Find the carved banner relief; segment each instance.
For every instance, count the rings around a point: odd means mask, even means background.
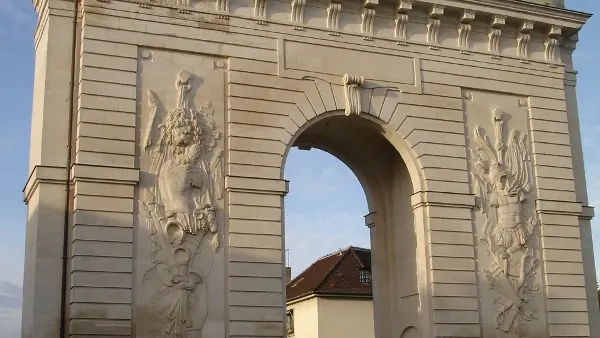
[[[141,292],[137,292],[140,335],[146,337],[200,338],[224,335],[223,251],[221,247],[224,219],[222,202],[224,178],[223,137],[221,132],[224,118],[223,75],[221,69],[215,69],[216,61],[206,57],[155,51],[143,51],[141,55],[142,80],[140,109],[142,117],[140,144],[142,180],[139,193],[138,256],[136,263],[137,286]]]
[[[544,307],[540,276],[539,237],[539,224],[536,214],[533,170],[527,119],[527,109],[523,106],[526,100],[487,93],[465,91],[468,122],[471,180],[472,190],[476,197],[475,227],[478,240],[479,278],[485,337],[500,337],[513,338],[530,337],[529,332],[544,332]]]

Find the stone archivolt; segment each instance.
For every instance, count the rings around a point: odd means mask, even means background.
[[[213,109],[211,103],[207,102],[198,110],[193,108],[188,98],[192,77],[187,71],[180,71],[175,85],[178,92],[176,107],[161,114],[158,97],[150,90],[148,105],[150,109],[150,117],[143,141],[143,149],[153,159],[150,171],[153,177],[153,185],[144,191],[141,202],[141,209],[147,221],[151,251],[150,258],[152,265],[144,274],[144,283],[151,283],[155,291],[151,297],[161,319],[162,330],[167,337],[186,337],[189,330],[201,330],[208,314],[208,306],[206,296],[206,280],[212,268],[212,250],[201,250],[202,243],[208,239],[215,251],[219,245],[219,210],[215,202],[222,198],[223,171],[220,152],[214,149],[219,136],[212,118]],[[208,266],[199,267],[194,262],[200,254],[208,262]]]
[[[482,272],[491,289],[498,293],[493,303],[498,305],[496,320],[496,328],[507,337],[527,337],[527,322],[537,318],[531,300],[539,287],[534,280],[538,265],[536,228],[537,220],[533,210],[526,203],[532,191],[532,170],[528,138],[514,129],[510,131],[507,145],[503,140],[505,119],[503,113],[495,110],[493,117],[495,140],[493,144],[484,129],[478,126],[474,128],[475,149],[470,150],[474,166],[472,174],[477,201],[477,205],[484,217],[485,221],[480,237],[481,244],[485,244],[486,255],[491,256],[492,262]]]

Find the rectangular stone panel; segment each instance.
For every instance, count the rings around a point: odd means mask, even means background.
[[[134,319],[137,335],[141,337],[162,336],[173,336],[179,331],[195,332],[205,337],[224,337],[227,324],[225,314],[227,289],[225,260],[229,239],[226,229],[226,219],[224,179],[228,158],[225,147],[227,136],[226,124],[227,108],[225,75],[226,59],[201,54],[185,53],[166,50],[140,49],[138,53],[138,93],[139,136],[135,151],[139,155],[140,181],[138,193],[139,202],[134,210],[137,227],[134,240],[135,255],[134,266]]]
[[[531,332],[547,332],[546,316],[529,317],[528,313],[546,313],[545,294],[542,290],[544,283],[541,264],[531,264],[542,259],[541,247],[544,242],[559,247],[567,245],[571,248],[573,244],[540,237],[540,221],[536,209],[536,186],[539,187],[540,173],[536,171],[534,156],[536,149],[531,139],[529,114],[526,97],[502,93],[463,89],[463,101],[465,110],[469,169],[471,173],[471,190],[475,197],[475,207],[472,213],[475,235],[473,242],[477,244],[476,253],[483,336],[514,335],[521,329]],[[542,174],[557,176],[566,174],[559,169],[542,169]],[[520,300],[515,317],[510,313],[510,305]],[[513,284],[512,280],[519,280],[519,284]]]
[[[371,51],[370,52],[344,48],[344,58],[334,57],[340,53],[340,48],[318,44],[284,40],[283,43],[283,56],[279,61],[282,68],[287,70],[308,71],[313,71],[318,69],[327,74],[336,75],[340,77],[347,73],[364,76],[369,80],[376,80],[404,84],[415,84],[415,70],[413,58],[382,54]],[[386,67],[371,67],[372,64],[385,65],[394,65],[395,69],[411,70],[409,71],[391,71]]]

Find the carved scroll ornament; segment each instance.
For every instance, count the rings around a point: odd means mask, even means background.
[[[356,115],[360,115],[361,107],[361,103],[360,94],[361,88],[364,83],[364,77],[360,76],[354,76],[346,74],[343,77],[344,90],[345,98],[345,116]]]
[[[486,247],[486,254],[492,257],[492,262],[483,272],[490,288],[498,294],[493,303],[499,305],[496,320],[496,327],[504,337],[527,337],[527,322],[537,319],[531,301],[535,291],[539,290],[539,286],[535,284],[534,277],[539,263],[537,257],[537,239],[534,233],[537,222],[534,212],[527,207],[526,202],[532,190],[532,174],[530,154],[527,136],[514,130],[510,131],[507,145],[503,142],[505,115],[496,111],[493,117],[496,139],[493,144],[484,129],[478,126],[474,130],[474,139],[476,146],[471,152],[475,168],[472,173],[477,201],[477,205],[484,216],[485,221],[480,240]]]
[[[161,317],[161,336],[186,338],[191,331],[201,331],[208,314],[205,282],[212,268],[213,251],[200,249],[207,240],[215,251],[219,245],[219,213],[215,202],[222,197],[223,172],[220,151],[214,150],[219,134],[215,129],[212,104],[208,101],[198,110],[193,108],[188,98],[188,93],[191,89],[191,75],[184,70],[177,75],[176,88],[178,92],[176,108],[163,112],[159,107],[159,99],[152,91],[148,91],[151,114],[143,142],[143,149],[152,159],[151,173],[154,182],[142,195],[141,208],[146,217],[150,241],[152,266],[144,273],[144,282],[152,283],[155,291],[151,299]]]

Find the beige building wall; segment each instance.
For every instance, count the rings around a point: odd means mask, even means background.
[[[287,337],[302,338],[371,338],[375,337],[374,329],[373,306],[373,301],[369,299],[352,299],[314,297],[294,303],[287,306],[287,310],[294,310],[294,334]]]
[[[325,325],[320,322],[319,302],[319,298],[312,298],[286,306],[287,310],[293,310],[294,314],[294,331],[293,335],[288,335],[288,337],[301,338],[310,338],[312,337],[319,338],[319,325]]]
[[[594,293],[595,277],[589,222],[594,210],[587,203],[575,97],[575,74],[571,61],[572,37],[587,19],[586,15],[520,1],[402,1],[398,3],[301,1],[154,1],[36,0],[38,14],[30,174],[25,190],[28,218],[23,326],[26,337],[58,337],[61,328],[69,337],[104,336],[135,337],[282,337],[285,329],[283,200],[288,188],[283,178],[286,154],[293,145],[317,146],[339,157],[356,173],[367,194],[374,254],[380,274],[375,274],[375,337],[493,337],[526,332],[527,337],[595,337],[599,320]],[[65,326],[59,321],[64,300]],[[61,266],[66,242],[66,272]]]
[[[371,300],[353,299],[318,298],[319,328],[319,337],[344,338],[374,338],[374,333],[373,303]]]

